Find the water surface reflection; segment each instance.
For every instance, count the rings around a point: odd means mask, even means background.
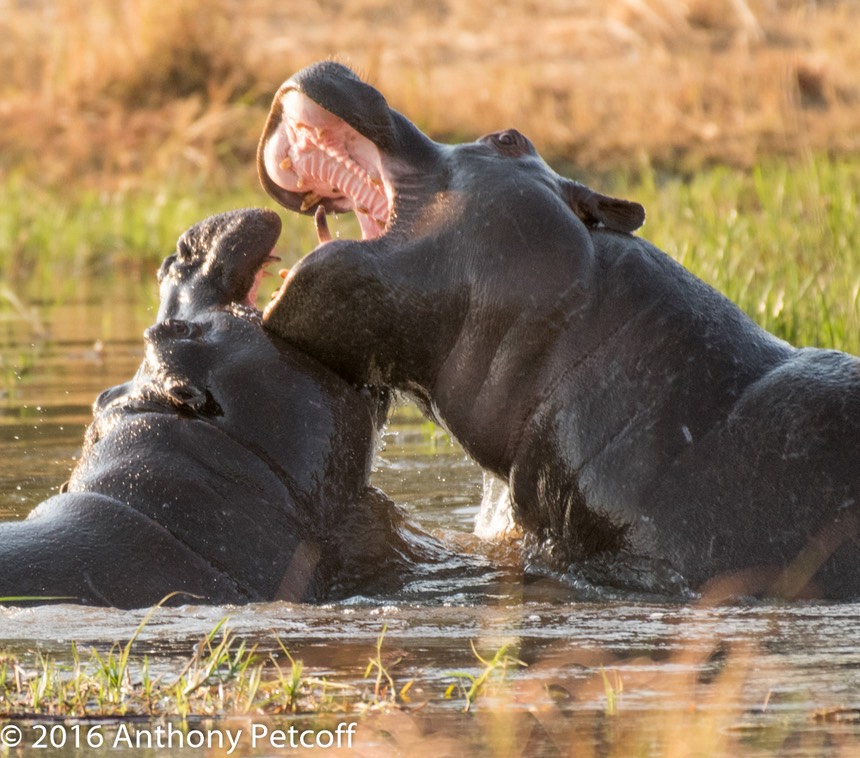
[[[338,604],[311,606],[277,603],[238,607],[194,607],[157,611],[134,646],[136,654],[150,656],[153,672],[173,677],[201,637],[228,615],[230,628],[265,653],[279,654],[278,639],[311,673],[360,688],[369,686],[364,671],[384,627],[386,659],[398,687],[412,680],[407,710],[369,715],[361,723],[361,755],[393,751],[455,755],[467,744],[475,753],[557,755],[575,749],[577,755],[749,754],[858,754],[860,702],[860,604],[807,604],[710,607],[632,602],[583,602],[551,581],[525,581],[515,568],[500,567],[476,584],[447,576],[430,592],[386,598],[355,598]],[[102,389],[130,378],[141,359],[141,333],[155,313],[143,296],[112,298],[110,312],[98,300],[50,309],[37,333],[32,322],[9,318],[0,323],[0,519],[20,518],[64,482],[79,452],[92,401]],[[394,416],[373,480],[422,524],[469,550],[476,544],[470,534],[481,497],[481,474],[455,445],[408,406]],[[107,649],[114,641],[130,639],[146,612],[62,606],[0,609],[1,646],[33,661],[36,650],[68,663],[72,642]],[[463,695],[452,672],[481,673],[470,644],[487,657],[504,645],[524,664],[508,671],[505,682],[464,715]],[[265,754],[246,745],[243,754]]]

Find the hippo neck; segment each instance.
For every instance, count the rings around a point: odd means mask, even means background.
[[[453,279],[471,281],[455,339],[447,345],[432,379],[430,395],[435,399],[442,421],[472,457],[483,467],[506,479],[528,418],[556,384],[556,378],[568,371],[568,361],[559,362],[556,346],[565,339],[570,324],[580,320],[582,309],[588,309],[596,285],[590,242],[582,229],[583,239],[575,235],[568,246],[551,244],[517,260],[508,270],[485,258],[471,264],[458,261],[454,265],[467,271],[453,273]],[[545,281],[569,283],[546,294]],[[487,282],[487,271],[499,270],[505,272]]]
[[[569,331],[566,349],[568,367],[558,373],[551,390],[525,421],[511,473],[512,480],[529,483],[514,489],[524,523],[543,534],[562,535],[571,530],[568,522],[577,509],[587,508],[590,513],[609,512],[631,525],[642,510],[637,506],[654,492],[673,465],[713,431],[723,425],[747,387],[795,352],[790,346],[759,328],[735,305],[646,241],[599,230],[594,235],[599,287],[577,328]],[[522,490],[538,481],[561,491],[564,481],[573,484],[556,507],[536,507],[538,495]],[[557,487],[541,478],[543,472],[553,472]]]

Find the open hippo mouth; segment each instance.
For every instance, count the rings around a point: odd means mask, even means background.
[[[167,364],[177,345],[200,339],[204,331],[200,324],[212,321],[213,313],[226,313],[258,326],[262,325],[262,315],[256,306],[258,288],[263,277],[269,275],[268,266],[281,260],[272,253],[282,230],[279,215],[269,209],[247,208],[211,216],[189,228],[178,239],[175,251],[164,259],[157,274],[160,291],[160,305],[155,324],[147,329],[144,336],[147,356],[135,380],[103,391],[95,403],[96,418],[90,434],[95,440],[112,417],[107,411],[113,408],[120,416],[128,412],[174,413],[178,408],[211,415],[219,415],[217,403],[207,391],[181,379],[181,372],[170,370]]]
[[[394,132],[391,112],[380,93],[362,82],[347,68],[329,61],[308,68],[287,81],[277,93],[259,145],[257,159],[260,178],[266,190],[280,203],[291,210],[314,215],[320,242],[331,241],[325,214],[352,211],[356,214],[364,241],[377,238],[387,231],[395,216],[395,184],[384,151]]]
[[[267,265],[281,260],[272,253],[281,231],[281,222],[277,214],[267,209],[249,208],[212,216],[189,228],[178,240],[175,252],[165,259],[158,273],[161,299],[158,320],[196,316],[212,309],[231,309],[243,315],[259,314],[256,309],[257,294],[262,278],[268,275]]]
[[[488,134],[473,143],[439,146],[388,104],[380,92],[357,77],[349,68],[331,60],[310,65],[287,80],[276,93],[257,151],[258,172],[264,189],[281,205],[298,213],[313,214],[320,243],[331,241],[325,213],[355,211],[365,241],[380,238],[392,231],[396,222],[407,235],[416,218],[416,208],[428,209],[451,187],[456,173],[460,194],[469,195],[483,184],[502,182],[513,198],[541,194],[548,202],[561,202],[589,228],[604,226],[615,231],[632,232],[644,223],[645,213],[640,204],[601,195],[582,184],[558,175],[542,160],[529,140],[514,130]],[[470,156],[477,161],[488,159],[495,162],[495,169],[485,163],[468,168]]]

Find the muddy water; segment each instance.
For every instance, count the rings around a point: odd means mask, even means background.
[[[489,573],[480,587],[448,579],[448,585],[398,598],[359,598],[320,607],[276,603],[239,608],[193,607],[158,611],[136,642],[135,653],[150,655],[152,671],[174,678],[196,642],[228,614],[230,628],[265,651],[277,652],[276,635],[310,674],[369,690],[365,667],[385,626],[384,657],[398,688],[413,679],[407,708],[361,716],[351,755],[428,754],[549,755],[859,755],[860,739],[860,604],[809,604],[706,607],[696,604],[644,603],[625,600],[586,601],[550,582],[523,582],[515,567]],[[113,291],[93,294],[83,302],[25,313],[4,311],[0,325],[0,519],[21,518],[65,481],[79,451],[92,400],[102,389],[131,377],[141,357],[141,332],[154,316],[150,293]],[[481,474],[447,438],[406,406],[395,415],[376,467],[375,483],[408,509],[422,526],[467,550],[483,550],[470,535],[481,496]],[[63,606],[0,610],[0,647],[30,660],[35,650],[69,662],[71,642],[104,648],[131,637],[145,613]],[[504,645],[527,666],[511,665],[506,675],[465,715],[463,694],[451,672],[481,673],[470,643],[488,657]],[[243,742],[233,755],[287,755],[290,751],[262,740],[251,744],[252,717],[208,723],[208,730],[244,730]],[[74,750],[70,726],[65,724],[67,743],[56,754],[99,755],[107,748]],[[129,752],[126,740],[116,742],[117,724],[98,726],[116,752]],[[273,719],[268,726],[300,724],[320,729],[329,721]],[[203,750],[174,740],[172,753],[191,755]],[[25,742],[36,739],[33,720],[25,721]]]

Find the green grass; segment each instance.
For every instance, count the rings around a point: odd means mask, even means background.
[[[482,656],[475,647],[474,642],[470,642],[472,653],[483,668],[477,675],[469,672],[451,672],[451,676],[455,678],[456,682],[448,687],[445,693],[446,698],[451,697],[458,689],[465,700],[464,711],[469,711],[483,694],[492,690],[494,684],[498,686],[504,683],[509,667],[521,666],[526,667],[526,663],[508,654],[510,644],[502,645],[489,660]]]
[[[382,629],[362,678],[354,676],[350,684],[331,681],[308,672],[301,660],[293,657],[279,638],[275,637],[277,651],[261,654],[257,647],[238,637],[230,628],[225,617],[195,645],[187,660],[172,664],[173,672],[152,676],[149,656],[132,655],[133,646],[159,606],[150,610],[130,639],[124,643],[117,642],[105,651],[91,646],[85,656],[74,642],[66,655],[50,656],[37,651],[29,656],[0,650],[0,721],[36,715],[57,718],[121,718],[144,716],[153,718],[203,716],[221,717],[239,714],[289,714],[360,713],[407,707],[412,679],[398,686],[391,671],[401,660],[388,661],[383,651],[386,627]],[[457,678],[470,677],[473,687],[463,690],[466,710],[475,703],[491,676],[514,661],[502,647],[489,661],[475,654],[485,670],[477,676],[458,672]],[[440,687],[440,699],[451,699],[453,687],[442,696]]]
[[[643,202],[649,217],[642,234],[725,294],[768,330],[798,345],[827,346],[860,353],[860,213],[857,178],[860,173],[860,159],[833,160],[821,157],[797,162],[774,162],[748,171],[717,166],[686,177],[660,174],[647,168],[629,176],[580,177],[597,188]],[[271,204],[254,182],[239,181],[231,188],[210,189],[203,183],[170,184],[145,191],[139,189],[109,194],[83,189],[62,192],[47,189],[19,175],[11,175],[0,190],[6,201],[0,205],[0,276],[6,296],[0,290],[0,310],[24,309],[30,301],[73,298],[83,279],[133,277],[149,287],[153,270],[186,227],[210,214],[238,207]],[[285,228],[278,249],[288,264],[316,245],[312,225],[308,219],[284,211]],[[351,220],[340,220],[345,234],[353,235]]]
[[[0,212],[0,277],[16,290],[32,297],[34,291],[47,298],[69,298],[81,279],[123,275],[137,277],[145,267],[149,276],[154,260],[171,250],[179,233],[197,218],[209,215],[209,208],[231,203],[231,198],[202,197],[193,186],[181,189],[169,187],[146,194],[136,192],[107,194],[81,189],[72,193],[62,193],[47,189],[20,176],[12,176],[2,191],[6,199]]]
[[[692,272],[720,290],[768,330],[797,345],[831,347],[860,353],[860,313],[857,306],[860,287],[860,220],[857,177],[860,173],[860,161],[831,161],[823,158],[794,164],[776,163],[745,172],[719,167],[703,171],[684,181],[675,177],[660,179],[651,174],[630,186],[632,196],[646,204],[648,220],[642,234],[676,258]]]
[[[189,226],[212,214],[246,206],[272,206],[263,192],[252,186],[213,190],[200,183],[168,184],[145,191],[139,189],[109,193],[83,188],[62,192],[47,188],[20,175],[12,175],[0,190],[4,198],[0,211],[0,308],[21,310],[28,300],[69,300],[78,292],[82,281],[132,279],[150,286],[154,269],[166,255],[174,250],[177,238]],[[294,259],[315,244],[312,224],[301,224],[304,219],[285,213],[285,228],[280,244]]]

